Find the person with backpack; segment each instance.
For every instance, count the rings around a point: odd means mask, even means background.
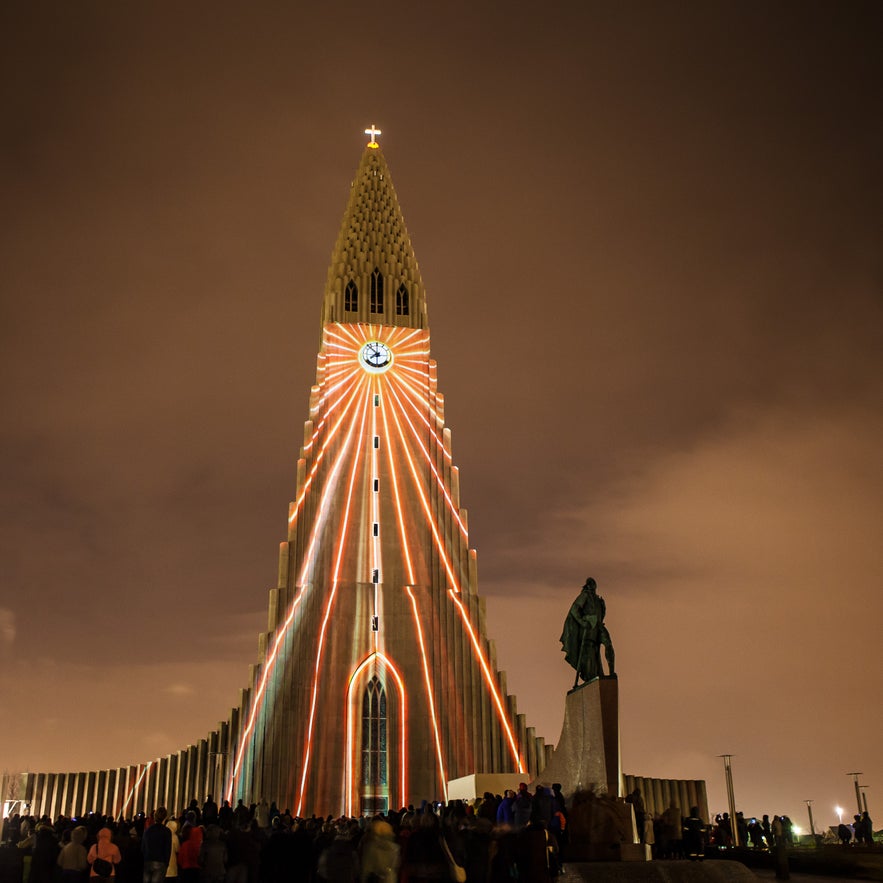
[[[112,832],[110,828],[104,827],[99,830],[97,842],[92,845],[87,856],[87,860],[91,866],[90,871],[90,881],[100,878],[96,883],[116,877],[116,867],[122,859],[121,853],[117,845],[112,840]]]

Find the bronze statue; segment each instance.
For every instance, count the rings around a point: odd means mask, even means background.
[[[604,600],[597,592],[597,582],[592,578],[587,578],[580,594],[572,604],[566,619],[560,640],[566,661],[576,670],[574,689],[578,686],[580,678],[587,682],[603,675],[600,653],[601,646],[605,647],[605,655],[610,676],[614,676],[614,651],[610,635],[604,623],[606,608]]]

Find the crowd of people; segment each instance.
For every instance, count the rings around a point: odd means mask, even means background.
[[[843,846],[869,846],[873,845],[874,841],[873,823],[866,809],[861,815],[856,814],[853,818],[853,825],[849,826],[841,822],[838,826],[838,838]]]
[[[246,883],[418,883],[456,879],[486,883],[511,883],[515,879],[550,883],[560,874],[562,851],[566,846],[567,812],[561,790],[538,787],[532,794],[525,784],[499,798],[489,793],[473,804],[454,801],[446,805],[425,803],[369,818],[296,817],[264,801],[252,806],[217,804],[210,796],[201,807],[195,799],[183,812],[169,814],[164,807],[120,821],[92,813],[80,819],[63,817],[54,820],[14,815],[5,821],[1,839],[29,856],[29,867],[22,883]]]
[[[423,804],[369,818],[296,817],[272,804],[216,803],[210,795],[201,807],[195,799],[182,812],[170,814],[163,807],[119,821],[92,812],[83,818],[12,816],[3,822],[2,843],[29,860],[15,883],[262,883],[425,883],[448,880],[512,883],[513,879],[552,883],[560,873],[569,848],[568,810],[560,786],[538,786],[532,794],[524,783],[516,791],[508,790],[501,796],[487,792],[473,803]],[[725,812],[707,826],[694,806],[685,817],[674,802],[663,813],[648,813],[638,790],[625,798],[633,807],[638,835],[654,858],[702,860],[708,847],[732,847],[735,841],[732,820]],[[746,819],[738,812],[735,831],[743,847],[772,850],[793,844],[793,827],[787,815]],[[866,812],[840,837],[844,843],[873,843],[873,830]]]

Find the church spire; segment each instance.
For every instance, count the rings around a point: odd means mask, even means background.
[[[325,288],[321,322],[367,323],[425,329],[428,325],[423,283],[387,165],[376,139],[380,132],[373,126],[365,132],[373,138],[364,150],[332,255]]]

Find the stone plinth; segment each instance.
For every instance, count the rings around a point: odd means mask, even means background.
[[[597,795],[606,794],[612,797],[621,797],[621,769],[618,712],[618,682],[615,676],[598,678],[571,690],[566,696],[565,715],[561,733],[555,750],[540,776],[534,784],[549,785],[560,782],[564,795],[569,796],[578,791],[591,790]]]
[[[517,792],[520,783],[526,781],[525,773],[501,773],[497,774],[485,773],[477,773],[471,775],[452,780],[447,783],[448,801],[457,800],[471,801],[487,792],[494,794],[502,794],[507,788]]]

